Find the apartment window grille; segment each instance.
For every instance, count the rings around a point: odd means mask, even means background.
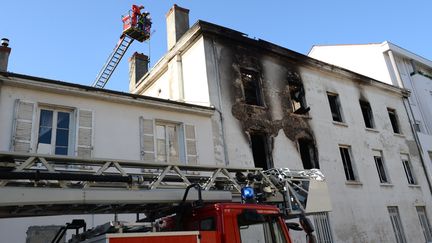
[[[412,166],[408,156],[406,155],[402,155],[402,162],[407,179],[409,185],[414,185],[416,184],[416,180],[413,173],[412,168]]]
[[[390,182],[387,173],[381,151],[377,151],[375,155],[374,156],[375,163],[380,181],[382,183],[388,183]]]
[[[243,84],[244,97],[246,104],[259,106],[263,106],[263,102],[262,98],[260,81],[258,72],[252,71],[253,70],[242,69],[241,72],[242,85]]]
[[[389,206],[388,209],[389,214],[392,225],[396,240],[396,243],[407,243],[403,228],[400,216],[398,211],[398,207],[396,206]]]
[[[392,127],[394,133],[399,134],[401,133],[398,121],[398,119],[397,115],[396,110],[389,108],[387,108],[389,117]]]
[[[313,217],[316,233],[316,237],[319,243],[332,243],[333,241],[333,236],[330,222],[328,213],[326,212],[322,212],[324,213],[317,213],[313,215]]]
[[[429,221],[427,217],[426,210],[424,206],[417,206],[416,208],[418,215],[420,223],[426,242],[432,242],[432,229],[429,223]]]
[[[339,97],[337,94],[329,93],[327,93],[327,95],[329,103],[333,121],[339,122],[343,122]]]
[[[362,113],[364,120],[365,126],[368,128],[374,128],[374,123],[372,110],[369,102],[361,100],[359,100]]]
[[[350,147],[346,146],[340,146],[339,148],[342,161],[344,169],[345,175],[347,181],[356,181],[356,177],[354,168],[352,162],[350,152]]]

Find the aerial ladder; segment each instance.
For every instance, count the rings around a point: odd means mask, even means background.
[[[124,55],[134,40],[141,42],[148,40],[150,38],[151,28],[152,22],[149,13],[145,12],[141,13],[141,9],[145,8],[142,6],[132,5],[132,8],[126,15],[122,16],[123,27],[123,31],[118,42],[110,55],[101,69],[92,85],[93,87],[100,88],[104,88],[110,78]]]

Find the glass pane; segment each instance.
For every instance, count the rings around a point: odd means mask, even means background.
[[[57,128],[64,128],[69,129],[70,115],[69,113],[63,112],[58,112],[58,115]]]
[[[157,125],[156,128],[156,138],[159,139],[165,139],[165,126],[159,125]]]
[[[56,147],[55,150],[55,154],[58,155],[67,155],[68,149],[67,147]]]
[[[65,129],[57,129],[56,140],[56,146],[68,146],[69,134],[69,130]]]
[[[41,110],[40,113],[40,126],[51,127],[52,127],[53,113],[53,111],[49,110]]]
[[[51,144],[51,137],[52,131],[51,127],[40,127],[39,130],[39,134],[38,143]]]

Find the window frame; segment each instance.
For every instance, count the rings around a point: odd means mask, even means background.
[[[159,163],[179,163],[186,164],[185,156],[186,158],[185,151],[185,137],[183,133],[183,124],[178,122],[169,121],[163,120],[154,120],[154,144],[155,142],[154,150],[155,154],[154,155],[155,161]],[[175,131],[176,140],[177,138],[177,143],[178,161],[171,161],[170,158],[173,157],[169,155],[170,151],[169,138],[169,134],[167,131],[167,127],[174,127],[176,132]],[[164,161],[159,160],[158,126],[163,126],[164,128],[165,152],[166,160]]]
[[[374,117],[373,115],[372,108],[369,102],[364,100],[359,99],[360,108],[363,116],[364,123],[366,128],[374,129],[375,127]],[[369,122],[369,127],[368,125]],[[368,119],[368,123],[367,121]]]
[[[407,243],[406,238],[406,234],[405,236],[403,225],[400,216],[399,211],[397,206],[389,206],[387,207],[395,238],[397,243]]]
[[[326,92],[327,94],[327,98],[329,105],[333,121],[336,122],[345,123],[342,111],[342,108],[340,100],[339,94],[331,92]]]
[[[373,152],[373,156],[379,179],[381,184],[391,184],[391,182],[388,171],[386,167],[385,161],[384,158],[382,151],[378,150],[374,150]]]
[[[402,132],[399,121],[396,109],[391,108],[387,107],[387,110],[389,118],[392,128],[393,133],[396,134],[402,134]]]
[[[241,68],[240,70],[240,74],[243,96],[244,102],[249,105],[264,107],[264,99],[262,89],[262,85],[260,76],[260,72],[257,71],[252,69],[245,68]],[[250,98],[248,94],[252,94],[253,93],[254,97]],[[249,88],[253,88],[254,92],[250,92],[252,89]],[[247,77],[249,74],[251,77]]]
[[[75,136],[77,129],[76,120],[75,115],[76,117],[76,109],[66,107],[51,105],[39,104],[36,110],[35,131],[36,135],[34,141],[37,154],[38,153],[40,141],[41,115],[43,110],[50,111],[52,112],[51,129],[51,139],[50,143],[41,143],[46,144],[52,146],[49,150],[49,154],[54,155],[61,155],[70,156],[74,155],[76,143],[75,145]],[[60,112],[69,114],[68,142],[67,147],[67,154],[56,154],[57,142],[57,130],[59,129],[58,124],[58,116]]]
[[[347,145],[340,145],[338,146],[341,159],[344,170],[345,177],[346,181],[349,181],[358,182],[359,180],[356,169],[354,165],[353,159],[351,151],[351,146]],[[347,152],[348,156],[345,154],[343,154],[342,150],[344,150]],[[349,161],[346,161],[345,157],[348,157]],[[350,170],[348,170],[347,172],[348,166]]]
[[[410,158],[409,157],[407,154],[401,154],[401,158],[402,164],[405,172],[406,178],[407,176],[407,181],[409,185],[417,185],[417,180],[415,175],[414,174],[413,169]]]
[[[416,206],[416,210],[419,218],[419,222],[423,232],[426,242],[431,242],[432,240],[432,228],[430,224],[429,220],[427,216],[426,207],[424,206]]]

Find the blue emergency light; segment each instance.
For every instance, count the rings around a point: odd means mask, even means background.
[[[248,187],[243,187],[241,190],[241,195],[244,200],[251,199],[253,199],[255,195],[254,194],[254,189],[251,187],[250,187],[246,186]]]

